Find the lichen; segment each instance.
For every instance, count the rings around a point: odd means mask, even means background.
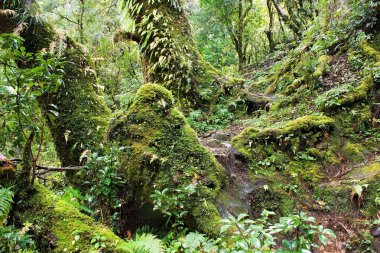
[[[110,132],[111,139],[119,141],[121,145],[127,147],[123,158],[122,173],[124,173],[135,200],[141,203],[151,201],[149,196],[156,189],[170,188],[184,186],[191,184],[195,185],[198,192],[190,197],[186,207],[193,216],[198,229],[206,233],[216,232],[215,214],[213,206],[220,191],[226,181],[225,171],[208,150],[201,145],[194,130],[190,128],[182,114],[175,108],[172,94],[162,86],[155,84],[146,84],[139,89],[126,113],[122,114],[113,122]],[[193,211],[206,201],[212,215],[199,215],[199,211]],[[207,225],[211,227],[206,229]]]

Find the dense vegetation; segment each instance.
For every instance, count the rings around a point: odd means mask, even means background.
[[[195,1],[165,0],[41,0],[0,0],[0,252],[123,252],[140,253],[181,252],[185,253],[296,252],[380,252],[380,2],[369,0],[326,1],[270,0],[203,0]]]

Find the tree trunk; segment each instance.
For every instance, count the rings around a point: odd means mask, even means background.
[[[265,31],[266,35],[268,39],[269,47],[269,51],[272,52],[274,51],[275,47],[275,43],[273,35],[273,20],[274,22],[273,11],[271,1],[272,0],[267,0],[266,2],[269,15],[269,21],[268,30]]]
[[[276,0],[272,0],[272,2],[278,14],[284,22],[293,32],[297,37],[300,37],[301,35],[301,24],[298,23],[296,19],[293,19],[289,17],[289,16],[281,7],[277,2]]]
[[[152,1],[146,0],[124,0],[125,9],[136,25],[135,34],[130,36],[139,42],[145,83],[157,83],[162,85],[171,91],[182,106],[201,107],[209,105],[212,101],[219,97],[219,94],[229,88],[233,85],[233,81],[222,78],[217,70],[208,63],[203,60],[197,48],[193,39],[189,22],[184,9],[178,1],[155,1],[154,5]],[[208,93],[203,92],[209,89]]]
[[[74,42],[70,37],[59,35],[50,24],[44,21],[30,17],[25,21],[29,25],[22,30],[20,34],[25,40],[24,44],[26,51],[35,53],[41,50],[51,51],[61,55],[64,60],[64,71],[62,83],[56,92],[43,95],[38,99],[43,113],[48,123],[56,148],[57,153],[63,166],[80,165],[80,158],[84,150],[101,148],[106,137],[106,132],[109,122],[111,112],[107,107],[96,84],[96,77],[92,61],[87,52],[82,46]],[[0,29],[1,33],[14,31],[19,25],[20,20],[10,15],[8,18],[3,20],[11,25],[6,29]],[[51,118],[50,110],[58,111],[58,116]],[[66,174],[73,180],[73,172]]]

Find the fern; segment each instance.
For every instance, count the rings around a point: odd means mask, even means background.
[[[144,233],[140,235],[137,234],[134,240],[129,241],[122,249],[128,252],[135,253],[160,253],[164,252],[161,240],[157,239],[155,235],[150,234],[146,234]]]
[[[12,191],[7,188],[1,188],[0,191],[0,226],[2,226],[10,211],[12,206],[14,194]]]

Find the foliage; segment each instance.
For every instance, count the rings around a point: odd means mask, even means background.
[[[184,186],[180,188],[174,189],[165,188],[165,189],[161,191],[157,190],[150,196],[152,198],[154,205],[154,210],[160,210],[163,214],[167,216],[168,220],[167,219],[166,225],[171,225],[175,229],[180,230],[184,230],[184,219],[188,212],[184,209],[186,202],[191,194],[195,193],[195,189],[194,185],[187,185],[189,186]]]
[[[230,124],[236,119],[236,115],[228,109],[228,105],[221,103],[214,106],[211,111],[207,113],[200,110],[194,110],[190,112],[187,118],[188,121],[191,126],[198,131],[202,132],[206,132],[206,131],[224,128]]]
[[[26,224],[22,229],[18,230],[12,226],[2,227],[0,225],[0,246],[1,252],[16,253],[37,253],[35,243],[30,235],[25,234],[30,229],[31,224]]]
[[[123,148],[124,147],[116,147],[112,146],[104,151],[104,154],[96,153],[92,153],[88,155],[88,151],[83,154],[81,158],[89,161],[86,165],[86,170],[78,173],[84,173],[86,174],[85,178],[88,179],[82,184],[87,187],[86,191],[87,197],[90,207],[94,210],[98,210],[101,222],[104,224],[111,225],[111,218],[112,214],[116,208],[120,207],[121,204],[117,195],[124,184],[124,181],[118,172],[120,165],[119,155]]]
[[[127,242],[126,244],[122,249],[132,253],[160,253],[164,252],[163,250],[163,246],[161,240],[157,239],[156,236],[155,236],[151,234],[147,234],[143,233],[144,234],[136,234],[135,238],[134,239]]]
[[[281,217],[278,223],[272,224],[270,221],[275,213],[264,210],[260,218],[256,220],[249,219],[247,214],[241,214],[236,217],[231,215],[227,218],[223,220],[223,225],[221,229],[221,234],[216,238],[211,239],[197,232],[191,232],[187,234],[182,233],[174,240],[167,244],[167,252],[182,252],[186,253],[205,252],[211,253],[214,252],[228,253],[251,252],[310,252],[321,245],[326,245],[329,238],[335,238],[334,232],[319,225],[315,225],[315,219],[302,212],[285,217]],[[282,246],[278,247],[280,240]]]
[[[62,60],[57,56],[48,52],[41,52],[34,54],[27,52],[23,44],[23,39],[17,36],[9,34],[2,34],[0,38],[0,64],[1,68],[0,77],[0,113],[2,116],[2,127],[0,131],[0,143],[2,147],[13,147],[7,150],[11,156],[15,155],[15,148],[23,148],[26,141],[31,133],[38,134],[42,142],[45,122],[41,115],[37,99],[44,94],[50,92],[57,90],[61,83],[62,69]],[[48,113],[52,121],[57,114],[55,105],[51,103]],[[32,61],[37,63],[34,65],[31,64]]]
[[[0,227],[2,227],[5,220],[12,207],[13,200],[14,194],[10,189],[6,188],[0,188]]]

